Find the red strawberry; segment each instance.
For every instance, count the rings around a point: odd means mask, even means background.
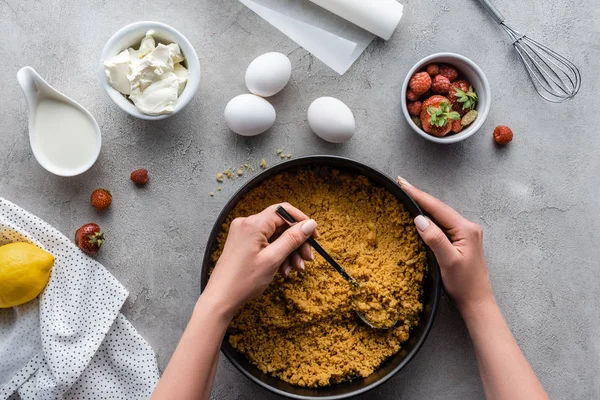
[[[460,118],[458,114],[451,112],[451,106],[448,99],[446,97],[438,95],[434,95],[423,102],[421,114],[420,116],[423,130],[435,136],[442,137],[449,133],[452,128],[452,121]]]
[[[456,103],[457,99],[457,93],[456,89],[458,89],[464,92],[468,92],[469,90],[470,85],[468,81],[464,80],[459,80],[451,83],[450,88],[448,95],[448,98],[452,104]]]
[[[433,80],[432,86],[431,86],[433,93],[446,95],[449,93],[451,85],[450,81],[446,77],[441,75],[437,75]]]
[[[426,72],[431,76],[433,77],[439,74],[439,65],[435,64],[428,64],[426,68]]]
[[[409,82],[409,87],[412,92],[418,95],[425,93],[431,86],[432,81],[430,75],[426,72],[418,72],[412,76]]]
[[[411,91],[412,90],[407,90],[406,95],[407,99],[411,101],[417,101],[419,99],[419,95],[416,94]]]
[[[463,126],[461,123],[461,119],[457,119],[457,120],[452,121],[452,126],[451,131],[455,133],[458,133],[462,131],[463,127]]]
[[[106,189],[97,189],[92,192],[91,197],[91,205],[98,210],[103,210],[107,208],[111,205],[112,201],[112,197],[111,192]]]
[[[98,225],[94,223],[89,223],[84,225],[77,230],[75,234],[75,244],[84,252],[88,254],[93,255],[97,254],[101,247],[104,241],[104,233],[100,229]]]
[[[465,80],[457,80],[459,81],[452,82],[449,89],[448,98],[452,104],[453,110],[458,112],[462,116],[466,114],[470,109],[464,109],[463,104],[458,102],[457,90],[467,93],[469,92],[470,84]]]
[[[130,178],[135,184],[140,185],[144,185],[148,183],[149,179],[148,175],[148,171],[145,169],[141,168],[136,170],[132,172]]]
[[[458,79],[458,71],[453,67],[447,64],[440,64],[439,69],[439,75],[441,75],[447,78],[451,82],[452,82]]]
[[[426,132],[438,137],[442,137],[448,134],[452,128],[452,124],[446,124],[446,126],[440,127],[434,126],[430,124],[430,116],[425,108],[421,114],[422,129]]]
[[[433,95],[424,101],[422,105],[423,109],[425,109],[430,106],[432,106],[436,107],[443,102],[449,102],[448,98],[445,97],[440,95]]]
[[[408,111],[411,116],[419,116],[421,112],[422,108],[422,102],[418,101],[414,101],[416,102],[408,102],[407,107]]]
[[[512,141],[513,137],[513,133],[511,129],[509,127],[500,125],[495,128],[493,133],[494,139],[498,144],[505,145]]]

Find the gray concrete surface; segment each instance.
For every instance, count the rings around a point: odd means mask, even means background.
[[[2,95],[0,99],[0,195],[37,214],[69,236],[84,222],[97,221],[109,237],[98,259],[131,291],[123,312],[155,349],[161,369],[165,368],[190,315],[199,291],[200,262],[208,232],[225,201],[247,178],[223,184],[223,191],[209,196],[216,189],[215,174],[224,167],[265,158],[271,164],[278,162],[274,149],[283,147],[295,157],[314,154],[337,154],[360,160],[393,175],[399,174],[441,198],[484,227],[488,264],[497,298],[518,341],[553,400],[600,398],[599,232],[600,228],[600,139],[596,109],[600,82],[596,71],[600,54],[600,14],[595,0],[495,1],[513,24],[564,53],[582,69],[583,87],[575,100],[563,105],[548,104],[536,96],[504,33],[473,0],[447,1],[404,0],[406,14],[391,41],[375,41],[344,77],[338,75],[236,1],[105,1],[101,2],[2,0],[0,4],[0,66]],[[200,92],[182,113],[164,121],[151,123],[130,118],[113,104],[99,86],[97,67],[104,42],[119,28],[137,20],[158,20],[172,25],[185,34],[199,53],[203,73]],[[453,146],[434,145],[411,133],[399,109],[399,92],[405,73],[418,59],[437,51],[456,51],[476,61],[488,76],[494,94],[491,113],[481,132],[467,141]],[[18,68],[29,64],[58,89],[80,102],[92,112],[102,129],[104,144],[99,161],[87,174],[69,179],[50,175],[37,164],[28,145],[26,104],[15,79]],[[444,298],[432,333],[417,357],[391,381],[361,399],[480,399],[483,395],[468,334],[454,307]],[[244,139],[228,131],[221,116],[225,105],[233,96],[245,92],[244,70],[253,57],[268,51],[288,53],[293,65],[293,77],[283,92],[272,99],[278,113],[275,127],[260,137]],[[323,95],[336,96],[355,112],[358,130],[354,138],[345,145],[329,145],[311,133],[304,117],[311,100]],[[222,358],[213,393],[213,399],[277,398],[252,384]],[[89,205],[89,193],[98,186],[114,192],[114,204],[107,213],[97,214]],[[492,144],[492,129],[498,124],[509,124],[515,132],[515,142],[502,150]],[[151,184],[143,189],[133,188],[127,176],[136,167],[149,168]]]

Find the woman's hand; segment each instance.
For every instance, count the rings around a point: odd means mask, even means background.
[[[209,399],[217,367],[220,346],[228,325],[236,311],[248,301],[260,295],[270,283],[279,269],[286,276],[292,267],[302,271],[304,267],[304,260],[313,260],[312,251],[305,242],[311,235],[316,234],[316,222],[291,205],[285,203],[281,205],[299,222],[290,228],[275,211],[278,205],[271,206],[258,214],[232,221],[223,251],[204,291],[197,302],[194,312],[177,348],[155,390],[152,399],[157,400],[177,398],[182,400],[193,399]]]
[[[231,222],[228,236],[222,253],[205,289],[205,293],[231,316],[247,302],[260,295],[273,279],[278,271],[286,276],[292,267],[300,271],[304,271],[304,260],[314,260],[312,249],[305,242],[315,231],[317,223],[299,210],[288,203],[283,203],[282,206],[299,222],[290,228],[275,211],[279,204],[271,206],[258,214],[243,218],[237,218]]]
[[[423,216],[416,217],[414,222],[419,233],[435,254],[439,264],[446,292],[452,297],[459,309],[471,336],[486,398],[491,399],[527,400],[532,399],[546,400],[548,397],[534,372],[521,351],[505,321],[493,295],[483,252],[483,234],[480,226],[463,218],[458,212],[432,196],[414,187],[399,176],[397,182],[417,203],[427,213],[442,227],[444,231],[428,218]]]
[[[456,211],[436,198],[414,187],[399,176],[397,180],[400,185],[418,204],[429,215],[442,227],[444,231],[428,218],[423,216],[416,217],[414,221],[418,231],[424,241],[433,251],[439,264],[444,285],[446,291],[463,313],[483,303],[494,302],[494,298],[485,261],[483,249],[483,233],[480,226],[464,218]]]

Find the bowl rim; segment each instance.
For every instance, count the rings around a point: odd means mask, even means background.
[[[248,190],[272,176],[290,169],[302,167],[306,161],[316,161],[325,163],[331,161],[342,163],[351,168],[357,167],[365,169],[388,180],[401,190],[419,213],[425,215],[415,201],[392,178],[375,168],[361,162],[345,157],[330,155],[312,155],[300,157],[282,162],[266,169],[241,186],[229,199],[220,211],[210,232],[205,249],[201,267],[201,292],[204,292],[206,284],[204,280],[204,269],[210,265],[211,245],[221,229],[221,225],[217,223],[223,220],[239,200],[238,197],[246,194]],[[345,399],[369,392],[387,381],[394,376],[411,361],[421,348],[432,329],[440,302],[442,287],[441,275],[438,263],[430,248],[425,244],[427,251],[431,256],[434,265],[428,267],[436,269],[437,275],[434,290],[431,316],[424,327],[423,333],[416,343],[414,347],[398,365],[386,375],[362,388],[349,393],[327,396],[311,396],[292,394],[271,386],[254,376],[241,365],[237,360],[232,358],[225,349],[225,339],[221,345],[221,352],[231,364],[247,378],[256,384],[275,394],[289,398],[301,400],[336,400]]]
[[[165,119],[179,112],[189,103],[196,93],[199,87],[201,72],[200,64],[197,53],[192,45],[184,35],[173,27],[164,23],[153,21],[138,21],[122,27],[113,34],[106,43],[102,51],[99,63],[99,69],[101,85],[108,95],[119,108],[131,115],[138,118],[146,120],[160,120]],[[146,31],[151,29],[155,29],[161,31],[165,31],[177,38],[174,42],[178,44],[181,50],[184,55],[188,70],[190,74],[184,90],[178,98],[173,112],[167,114],[155,115],[151,115],[145,114],[138,110],[136,106],[127,99],[110,84],[106,76],[104,69],[104,61],[109,58],[119,53],[125,49],[119,48],[116,54],[113,54],[118,42],[125,37],[131,37],[139,35],[138,31]],[[145,33],[140,37],[140,41]],[[158,31],[156,36],[160,36]]]
[[[470,59],[460,54],[449,52],[441,52],[432,54],[418,61],[409,71],[404,79],[401,91],[401,105],[403,113],[410,127],[418,134],[422,137],[430,141],[443,144],[448,144],[460,142],[474,135],[483,125],[489,114],[491,103],[491,91],[488,79],[481,68],[474,62]],[[483,88],[478,88],[478,93],[484,93],[488,99],[483,109],[477,109],[479,114],[475,122],[460,133],[444,137],[437,137],[427,133],[417,126],[412,120],[407,108],[406,94],[410,79],[417,70],[427,64],[439,58],[451,58],[470,66],[480,78],[483,84]]]

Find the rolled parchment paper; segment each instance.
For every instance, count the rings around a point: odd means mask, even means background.
[[[390,38],[397,26],[403,14],[403,6],[395,0],[309,0],[312,2],[370,32],[386,40]]]

